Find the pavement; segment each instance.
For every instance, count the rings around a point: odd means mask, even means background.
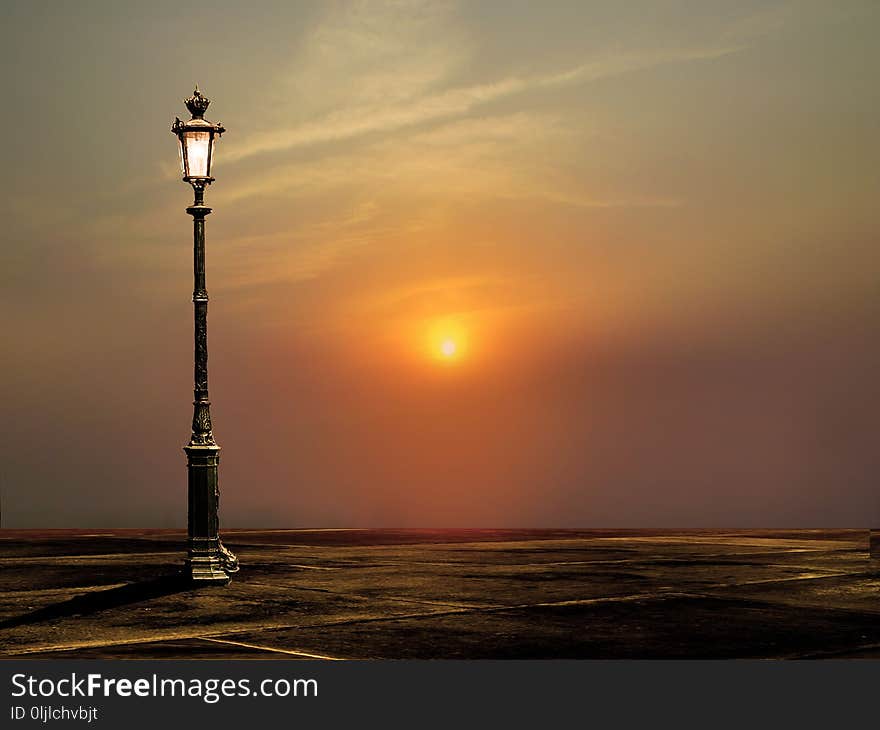
[[[880,572],[868,559],[868,533],[858,530],[225,530],[224,542],[237,553],[243,567],[228,586],[194,589],[177,575],[183,558],[185,534],[171,530],[0,530],[0,657],[27,659],[84,658],[112,659],[567,659],[658,658],[880,658]]]

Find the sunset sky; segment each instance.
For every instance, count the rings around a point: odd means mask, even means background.
[[[880,5],[876,2],[313,2],[58,2],[4,0],[0,9],[3,111],[0,117],[0,313],[4,342],[0,364],[0,493],[3,527],[183,526],[192,395],[192,277],[191,190],[180,179],[171,123],[195,84],[213,101],[205,116],[228,127],[215,153],[215,182],[206,193],[210,384],[215,435],[221,447],[221,524],[240,527],[523,526],[866,526],[880,516],[878,425],[880,361]]]

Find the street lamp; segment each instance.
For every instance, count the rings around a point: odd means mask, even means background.
[[[219,503],[218,469],[220,448],[213,437],[208,394],[207,361],[207,314],[208,296],[205,286],[205,218],[213,209],[204,205],[204,190],[214,179],[211,175],[215,142],[225,130],[222,125],[209,122],[203,116],[210,102],[196,87],[193,96],[183,101],[192,117],[186,123],[176,117],[171,130],[178,138],[183,179],[194,189],[194,203],[185,211],[193,217],[194,235],[194,410],[191,439],[184,449],[187,456],[188,476],[188,555],[185,568],[192,580],[199,583],[229,583],[231,573],[238,571],[238,561],[234,554],[223,546],[219,533],[218,507]]]

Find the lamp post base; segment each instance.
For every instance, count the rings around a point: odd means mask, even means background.
[[[230,574],[238,570],[237,558],[220,541],[218,509],[219,502],[218,471],[220,449],[213,441],[208,427],[205,432],[210,443],[191,443],[183,449],[187,455],[188,478],[188,554],[185,563],[185,572],[193,582],[203,584],[227,584],[230,580]],[[194,422],[194,441],[196,437],[197,420],[202,403],[197,400]]]
[[[218,557],[204,556],[195,556],[185,560],[184,566],[185,573],[193,583],[204,585],[206,584],[225,585],[229,583],[231,579],[230,575],[226,573],[222,563]]]

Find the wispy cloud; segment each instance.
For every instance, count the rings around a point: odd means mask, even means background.
[[[668,195],[601,195],[584,189],[560,161],[568,149],[594,135],[595,131],[550,113],[518,112],[512,114],[456,119],[394,138],[381,138],[354,150],[328,151],[316,159],[287,163],[252,175],[234,187],[218,191],[218,199],[224,204],[266,196],[313,198],[347,191],[356,197],[367,195],[374,206],[397,207],[409,201],[432,201],[432,205],[443,205],[452,200],[483,200],[538,201],[578,208],[669,207],[680,205],[681,201]],[[411,221],[420,214],[415,206],[407,206],[405,219]]]
[[[302,281],[314,278],[333,266],[340,257],[374,241],[388,232],[376,219],[377,207],[371,200],[357,202],[352,208],[326,219],[320,219],[298,227],[295,231],[275,231],[265,234],[245,236],[225,241],[222,245],[222,276],[229,287],[248,287],[280,280],[291,282]]]
[[[556,69],[508,74],[477,83],[465,82],[478,51],[460,22],[455,3],[414,1],[398,3],[352,3],[332,6],[306,35],[289,68],[277,75],[274,85],[275,107],[270,120],[274,128],[258,129],[224,153],[225,162],[234,162],[262,154],[330,143],[464,117],[491,104],[539,90],[582,84],[664,65],[716,59],[742,50],[757,38],[779,29],[792,14],[791,3],[775,4],[754,12],[732,13],[723,26],[706,31],[702,39],[682,37],[673,42],[644,42],[625,50],[611,47],[587,51],[580,63],[562,63]]]
[[[710,61],[743,51],[754,38],[779,25],[786,13],[779,10],[731,19],[724,27],[678,42],[663,40],[614,49],[578,49],[581,63],[562,62],[541,71],[496,72],[476,83],[469,65],[476,53],[457,24],[452,4],[412,3],[373,5],[353,4],[333,7],[310,32],[281,77],[286,95],[272,107],[274,130],[257,130],[223,150],[222,164],[242,162],[264,155],[259,164],[240,166],[236,184],[218,188],[214,196],[220,206],[246,200],[255,207],[263,201],[286,199],[304,210],[289,233],[289,215],[272,214],[273,233],[256,232],[228,249],[229,275],[241,286],[276,280],[300,281],[319,277],[367,246],[402,236],[421,240],[444,229],[444,210],[490,201],[579,210],[629,208],[673,208],[684,200],[666,190],[600,184],[570,160],[603,134],[569,104],[554,104],[554,91],[569,99],[572,87],[668,65]]]
[[[224,156],[226,161],[233,162],[259,154],[349,139],[377,132],[390,132],[431,122],[443,121],[465,116],[485,105],[534,90],[585,83],[613,76],[666,64],[717,58],[742,50],[743,45],[730,45],[667,52],[619,55],[585,63],[548,74],[527,76],[512,76],[489,83],[456,87],[432,93],[426,93],[401,103],[370,105],[341,109],[316,120],[287,129],[253,135]]]

